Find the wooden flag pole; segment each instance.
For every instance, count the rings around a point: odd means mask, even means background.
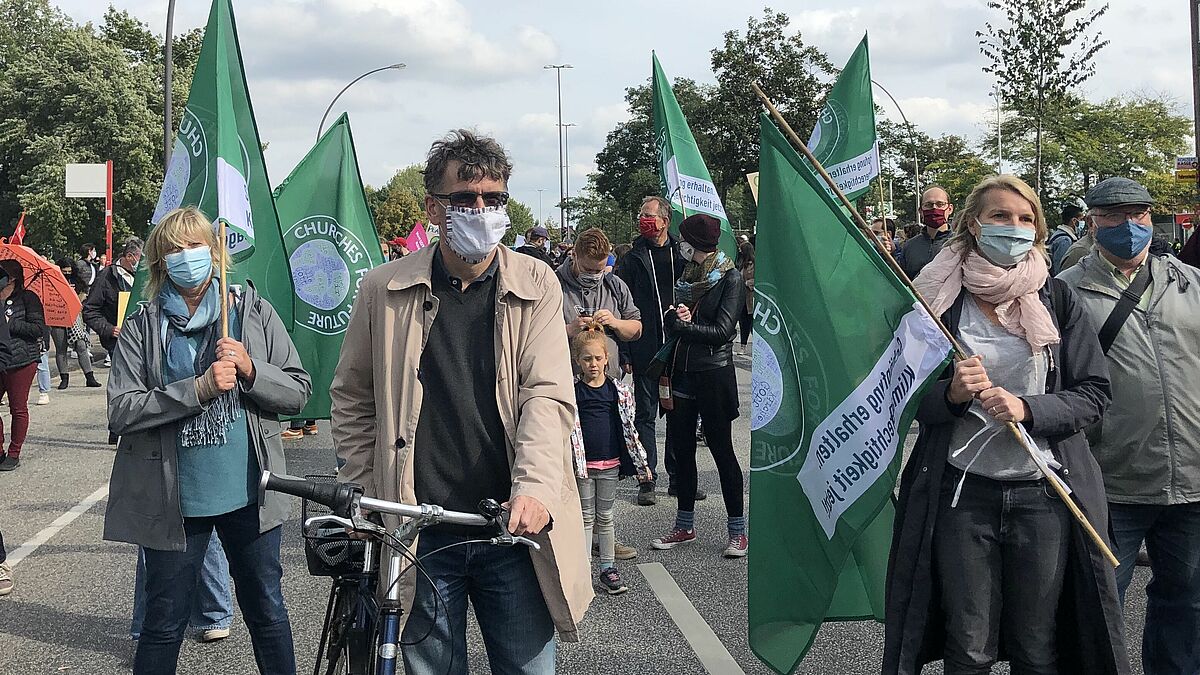
[[[219,283],[220,287],[220,298],[221,322],[222,338],[229,338],[228,299],[227,272],[227,266],[226,262],[227,256],[226,244],[227,240],[226,227],[226,223],[224,219],[219,219],[219,234],[220,240],[219,244],[222,248]]]
[[[796,149],[804,155],[841,203],[850,213],[856,226],[873,244],[891,269],[913,294],[953,347],[955,361],[960,361],[970,357],[965,350],[936,314],[889,252],[883,247],[881,242],[817,159],[802,141],[756,82],[752,82],[751,87],[767,108],[771,116],[784,131]],[[1026,440],[1015,422],[1006,422],[1007,429],[1041,469],[1047,481],[1109,562],[1115,567],[1119,566],[1118,560],[1093,526],[1045,463],[1038,461],[1037,451]]]

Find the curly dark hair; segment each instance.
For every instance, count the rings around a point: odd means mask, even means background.
[[[424,172],[424,183],[426,191],[430,193],[440,192],[446,169],[452,159],[461,163],[457,171],[457,178],[467,181],[474,181],[486,178],[508,182],[512,172],[512,165],[503,147],[493,138],[465,129],[458,129],[450,132],[444,137],[434,142],[429,151]]]

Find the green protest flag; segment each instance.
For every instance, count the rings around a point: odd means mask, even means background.
[[[808,148],[827,171],[847,198],[852,201],[868,191],[870,181],[880,175],[880,167],[868,49],[868,40],[865,34],[830,91],[808,143]]]
[[[662,196],[672,203],[672,230],[676,231],[683,218],[698,213],[704,213],[719,219],[721,224],[720,248],[732,259],[737,255],[737,246],[724,207],[691,131],[656,55],[652,51],[652,95],[656,150]]]
[[[348,118],[344,113],[323,135],[275,192],[276,207],[283,230],[283,240],[289,259],[295,292],[296,318],[292,339],[313,382],[312,395],[304,409],[293,419],[329,419],[331,405],[329,392],[351,310],[362,278],[372,268],[384,262],[378,237],[364,193]]]
[[[271,304],[289,330],[294,320],[291,277],[246,82],[230,0],[213,0],[190,92],[151,224],[156,224],[169,212],[181,206],[195,206],[216,223],[222,219],[227,225],[227,247],[234,263],[228,274],[229,284],[242,284],[248,279]],[[139,270],[133,297],[142,299],[145,271]]]
[[[757,545],[749,560],[748,604],[750,648],[778,673],[792,673],[807,652],[824,620],[884,619],[884,586],[894,513],[891,498],[902,460],[903,441],[923,390],[946,365],[950,344],[910,291],[892,272],[811,168],[766,116],[760,118],[761,133],[752,381],[750,527]]]

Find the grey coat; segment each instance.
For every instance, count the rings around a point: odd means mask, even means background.
[[[151,300],[123,323],[107,389],[110,431],[120,437],[112,472],[103,539],[138,544],[151,549],[182,551],[186,545],[177,478],[177,434],[180,423],[202,412],[204,405],[198,401],[193,378],[167,384],[163,380],[163,341],[159,302]],[[252,385],[239,381],[241,400],[246,412],[251,446],[263,471],[286,472],[278,416],[299,414],[311,394],[311,381],[284,326],[272,307],[250,287],[242,299],[242,341],[254,365],[255,376]],[[270,491],[259,505],[260,532],[275,528],[287,518],[291,497]]]
[[[1200,370],[1200,271],[1169,258],[1149,256],[1152,282],[1148,309],[1135,308],[1116,337],[1107,356],[1114,398],[1099,428],[1088,431],[1094,453],[1102,469],[1109,500],[1118,503],[1169,505],[1200,502],[1200,388],[1195,379]],[[1058,277],[1072,287],[1095,326],[1101,327],[1117,303],[1121,290],[1095,251]]]
[[[939,588],[932,562],[932,549],[942,481],[954,427],[970,406],[951,406],[945,398],[953,368],[949,368],[925,392],[917,412],[921,432],[901,478],[886,587],[886,620],[883,671],[884,675],[919,675],[923,665],[942,658],[946,636]],[[1032,414],[1025,424],[1031,435],[1049,439],[1054,456],[1063,465],[1062,476],[1072,489],[1075,501],[1110,547],[1107,506],[1100,471],[1085,439],[1083,429],[1101,417],[1111,397],[1107,370],[1094,328],[1075,295],[1059,280],[1049,280],[1039,296],[1050,310],[1062,340],[1051,348],[1053,365],[1047,375],[1045,394],[1023,397]],[[1064,675],[1126,675],[1131,671],[1124,642],[1124,629],[1113,569],[1073,518],[1062,593],[1058,600],[1058,672]],[[946,326],[957,335],[964,295],[941,317]]]

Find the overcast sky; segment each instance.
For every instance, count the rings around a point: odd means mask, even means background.
[[[329,119],[343,110],[350,114],[364,180],[379,186],[397,169],[422,161],[431,141],[453,127],[472,126],[493,133],[509,150],[516,165],[509,189],[537,213],[539,188],[547,216],[558,195],[555,74],[543,65],[569,63],[562,84],[564,122],[578,124],[570,129],[569,177],[572,195],[582,186],[608,131],[626,116],[624,88],[645,82],[650,72],[650,49],[656,49],[667,75],[712,82],[709,51],[721,43],[724,31],[744,28],[748,16],[760,16],[765,3],[722,0],[573,2],[430,0],[235,0],[234,6],[248,80],[273,185],[282,181],[313,143],[322,112],[343,85],[365,71],[394,62],[406,62],[407,70],[382,72],[358,83],[340,99]],[[791,15],[792,27],[841,66],[864,31],[870,32],[872,77],[890,90],[913,123],[930,134],[955,133],[977,138],[994,115],[989,94],[994,83],[984,74],[974,32],[995,15],[981,0],[782,0],[768,5]],[[1109,11],[1096,25],[1112,43],[1098,56],[1096,76],[1085,85],[1085,95],[1094,100],[1135,91],[1166,94],[1178,101],[1180,114],[1192,115],[1188,10],[1185,2],[1111,0]],[[115,4],[163,32],[167,0],[114,0]],[[210,5],[209,0],[177,0],[176,31],[204,25]],[[98,0],[57,0],[56,4],[77,21],[101,21],[106,4]],[[887,117],[899,120],[892,103],[880,93],[877,98]]]

